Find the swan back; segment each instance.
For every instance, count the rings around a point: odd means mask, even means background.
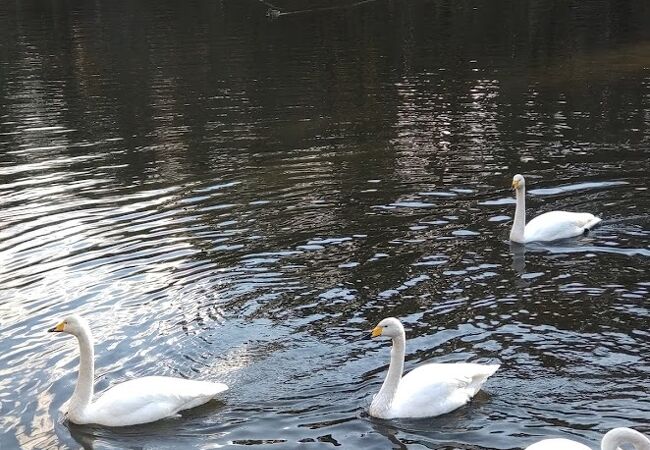
[[[550,439],[545,439],[529,446],[524,450],[592,450],[591,448],[585,445],[572,440],[561,438],[552,438]]]
[[[579,236],[599,222],[600,219],[589,213],[580,213],[564,211],[550,211],[534,218],[525,226],[524,235],[525,242],[544,241],[549,241]]]
[[[489,376],[495,373],[499,365],[488,365],[472,363],[430,363],[417,367],[405,375],[402,379],[391,406],[395,415],[402,417],[424,417],[435,416],[447,413],[467,404],[470,400],[481,388]]]
[[[132,425],[151,422],[172,416],[183,410],[195,407],[207,402],[229,388],[225,384],[212,382],[160,376],[149,376],[134,379],[115,385],[99,397],[85,412],[84,421],[88,423],[96,423],[108,426],[119,426]]]

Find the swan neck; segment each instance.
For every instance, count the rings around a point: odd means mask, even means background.
[[[650,450],[650,440],[642,434],[629,428],[616,428],[606,433],[601,442],[601,450],[616,450],[626,444],[630,444],[637,450]]]
[[[71,414],[77,414],[83,411],[91,403],[93,394],[94,372],[94,354],[92,334],[89,330],[83,330],[76,336],[79,344],[80,355],[79,370],[78,377],[75,389],[70,401],[69,409]]]
[[[524,187],[515,190],[516,202],[516,206],[514,219],[510,235],[510,239],[515,242],[524,243],[524,231],[526,223],[525,206],[525,188]]]
[[[382,399],[389,405],[391,404],[399,386],[403,371],[405,350],[405,336],[403,331],[401,335],[393,338],[393,345],[391,351],[391,360],[386,378],[379,392],[378,397]]]

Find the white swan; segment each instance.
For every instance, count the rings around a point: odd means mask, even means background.
[[[108,426],[125,426],[146,423],[176,415],[179,411],[195,407],[207,402],[228,388],[225,384],[202,381],[196,381],[173,377],[151,376],[134,379],[115,385],[93,402],[92,399],[94,391],[94,353],[92,335],[88,324],[81,316],[72,315],[47,331],[73,334],[78,340],[80,352],[79,374],[74,392],[68,404],[67,416],[70,421],[79,424],[96,424]]]
[[[650,440],[642,434],[630,428],[620,427],[622,428],[615,428],[606,433],[602,439],[601,444],[601,450],[616,450],[621,446],[625,444],[631,444],[637,450],[650,450]],[[572,440],[560,438],[545,439],[526,447],[526,450],[591,450],[590,447]]]
[[[589,230],[602,220],[590,213],[579,213],[563,211],[552,211],[539,215],[526,224],[525,203],[525,180],[522,175],[518,174],[513,177],[512,186],[516,194],[516,207],[514,219],[510,234],[510,240],[521,244],[537,241],[550,241],[578,236]]]
[[[384,419],[403,417],[431,417],[441,415],[456,409],[465,404],[478,392],[485,380],[498,369],[500,365],[488,365],[469,363],[451,363],[427,364],[417,367],[402,378],[405,349],[405,334],[403,326],[398,319],[390,317],[382,320],[372,331],[372,337],[383,336],[391,337],[393,342],[390,364],[386,378],[378,394],[375,395],[369,409],[369,415]]]

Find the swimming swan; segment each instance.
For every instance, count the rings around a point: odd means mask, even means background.
[[[522,175],[518,174],[513,177],[512,186],[516,194],[516,207],[514,219],[510,234],[510,240],[521,244],[537,241],[549,241],[568,238],[581,235],[599,223],[601,219],[589,213],[579,213],[563,211],[552,211],[539,215],[526,224],[525,203],[525,180]]]
[[[478,392],[485,381],[498,369],[500,365],[488,365],[469,363],[447,363],[425,364],[414,369],[402,378],[405,349],[405,334],[403,326],[398,319],[390,317],[382,320],[372,331],[372,337],[383,336],[391,337],[393,342],[390,364],[386,378],[378,394],[375,395],[369,409],[369,415],[384,419],[403,417],[431,417],[441,415],[456,409],[465,404]]]
[[[603,436],[601,443],[601,450],[616,450],[621,446],[625,444],[632,444],[636,450],[650,450],[650,440],[642,434],[630,428],[621,427],[612,429]],[[526,450],[592,450],[587,446],[579,443],[575,441],[561,438],[545,439],[526,447]]]
[[[224,384],[171,377],[153,376],[138,378],[118,384],[111,388],[93,402],[94,364],[94,355],[92,335],[88,323],[80,316],[72,315],[47,331],[73,334],[78,340],[80,352],[79,374],[74,392],[68,404],[67,416],[70,421],[79,424],[97,424],[107,426],[125,426],[146,423],[176,415],[179,411],[195,407],[207,402],[229,388]]]

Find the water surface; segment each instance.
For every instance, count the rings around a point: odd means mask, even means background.
[[[650,402],[647,391],[650,363],[648,147],[650,143],[650,6],[647,2],[431,1],[373,1],[350,7],[295,13],[300,10],[351,3],[273,1],[281,15],[270,21],[264,2],[9,2],[0,7],[0,449],[214,448],[241,444],[267,448],[348,448],[519,449],[550,433],[594,444],[612,426],[631,426],[650,434]],[[86,315],[96,335],[97,390],[132,377],[156,374],[224,381],[232,387],[222,400],[188,412],[183,418],[119,430],[67,424],[58,411],[74,390],[78,352],[73,338],[46,334],[46,330],[71,311]],[[389,358],[389,342],[369,339],[367,331],[385,316],[400,316],[407,329],[407,370],[424,361],[499,362],[502,366],[471,404],[441,418],[381,422],[367,417],[366,408],[383,381]],[[527,175],[529,215],[554,209],[588,211],[605,219],[591,235],[548,245],[510,246],[507,240],[514,204],[509,186],[514,173]]]

